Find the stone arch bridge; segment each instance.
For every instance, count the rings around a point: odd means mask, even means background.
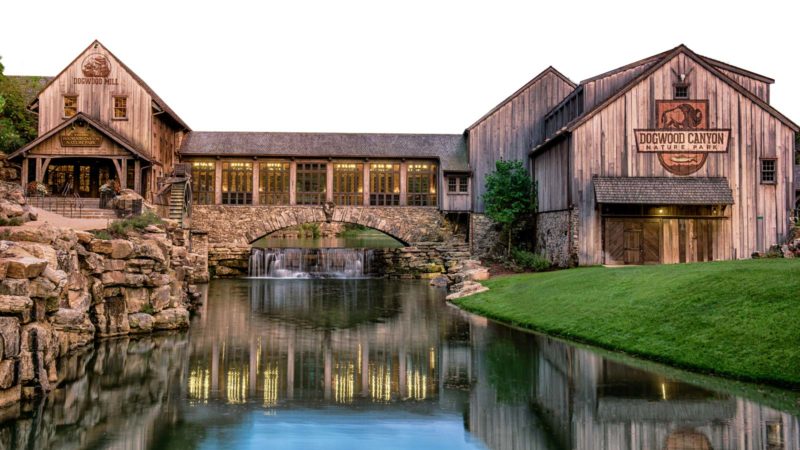
[[[386,233],[408,246],[420,242],[433,242],[447,240],[448,228],[444,215],[435,207],[386,207],[336,206],[327,214],[323,206],[242,206],[220,205],[194,205],[192,209],[191,228],[208,232],[208,244],[229,244],[248,245],[264,236],[281,229],[313,222],[324,222],[328,221],[359,224]]]

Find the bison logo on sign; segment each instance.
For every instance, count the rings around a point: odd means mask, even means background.
[[[106,78],[111,72],[111,67],[107,57],[98,53],[94,53],[87,56],[84,60],[81,67],[84,77]]]
[[[708,100],[656,100],[657,129],[634,130],[638,152],[657,153],[661,165],[668,171],[677,175],[689,175],[701,169],[706,162],[708,153],[718,153],[727,152],[730,130],[708,129]]]

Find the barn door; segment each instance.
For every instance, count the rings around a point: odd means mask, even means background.
[[[643,264],[656,264],[661,263],[661,221],[659,218],[654,220],[646,220],[643,225]]]
[[[624,235],[624,221],[620,219],[605,219],[604,240],[605,250],[606,254],[605,261],[606,264],[624,264],[624,254],[625,250],[623,241]]]
[[[643,241],[643,231],[640,223],[628,220],[625,225],[623,240],[624,244],[624,264],[642,264],[643,260],[643,249],[642,245]]]

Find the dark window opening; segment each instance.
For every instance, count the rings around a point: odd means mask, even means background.
[[[679,83],[674,85],[674,99],[689,99],[689,85],[684,83]]]

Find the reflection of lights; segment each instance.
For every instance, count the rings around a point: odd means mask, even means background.
[[[373,401],[380,401],[387,402],[391,400],[391,384],[390,371],[383,365],[378,366],[374,365],[370,365],[370,396]]]
[[[210,389],[210,381],[211,375],[209,369],[195,368],[190,371],[188,381],[188,395],[191,400],[196,400],[202,403],[206,403],[209,397]]]
[[[662,397],[663,400],[667,400],[667,396],[665,383],[661,383],[661,387]]]
[[[429,350],[429,363],[431,370],[435,370],[436,366],[436,361],[435,350],[432,346]]]
[[[247,366],[243,368],[232,368],[227,371],[226,376],[226,399],[228,403],[235,404],[240,404],[245,402],[247,397],[246,394],[248,385]]]
[[[276,406],[278,398],[279,376],[279,369],[276,363],[268,363],[266,368],[263,373],[264,382],[263,389],[263,405],[266,407]]]
[[[418,370],[410,369],[406,371],[406,377],[408,385],[408,397],[415,400],[424,400],[427,396],[427,383],[428,379],[426,375],[421,374]]]
[[[355,368],[352,363],[337,363],[336,367],[336,371],[333,378],[334,392],[334,400],[338,403],[351,403],[353,399]]]

